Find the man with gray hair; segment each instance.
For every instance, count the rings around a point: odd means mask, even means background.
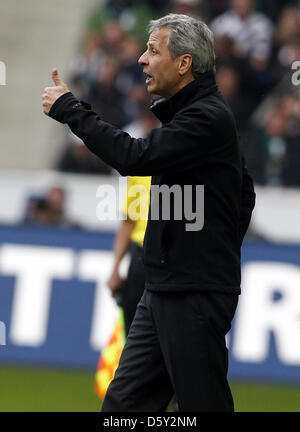
[[[164,411],[175,393],[180,411],[234,411],[233,401],[227,379],[228,359],[225,337],[230,328],[240,293],[240,248],[251,217],[255,199],[252,181],[248,174],[240,153],[235,122],[231,111],[217,88],[214,70],[215,58],[212,32],[202,21],[184,15],[170,14],[150,23],[147,49],[138,60],[146,76],[146,87],[151,94],[161,96],[154,100],[151,109],[163,125],[149,132],[146,138],[136,139],[100,119],[87,104],[78,101],[60,79],[56,69],[52,74],[55,87],[45,89],[43,100],[44,112],[61,123],[67,123],[73,132],[80,137],[89,149],[124,175],[141,176],[151,175],[153,190],[159,186],[180,186],[182,191],[182,203],[186,203],[186,186],[191,186],[196,194],[198,185],[204,185],[204,224],[199,230],[188,230],[186,212],[182,212],[182,218],[177,218],[173,208],[167,221],[160,210],[158,218],[151,217],[161,202],[152,193],[143,251],[146,283],[145,290],[137,309],[114,379],[109,387],[102,407],[103,411]],[[191,192],[189,202],[194,210],[197,197]]]

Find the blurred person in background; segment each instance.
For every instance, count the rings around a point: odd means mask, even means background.
[[[236,69],[232,67],[228,66],[222,66],[217,69],[216,77],[216,81],[221,92],[225,98],[229,105],[235,117],[238,129],[241,134],[246,130],[248,123],[250,115],[253,109],[253,104],[250,98],[246,98],[242,96],[240,86],[240,77]]]
[[[280,99],[275,108],[272,109],[266,117],[261,127],[254,124],[245,135],[243,141],[243,150],[248,162],[248,167],[256,183],[266,185],[276,186],[287,185],[300,185],[299,166],[300,119],[299,100],[295,94],[286,94]]]
[[[119,127],[124,126],[127,120],[124,112],[122,108],[123,106],[122,95],[116,85],[116,79],[119,69],[119,61],[117,57],[109,56],[104,59],[100,64],[95,80],[90,86],[89,93],[87,100],[101,116],[105,115],[107,121],[114,125]]]
[[[275,108],[267,117],[262,127],[256,126],[254,123],[243,137],[242,144],[243,151],[247,160],[248,168],[255,182],[262,185],[282,185],[282,171],[287,142],[286,133],[287,122],[278,108]]]
[[[135,137],[146,137],[149,131],[160,126],[160,123],[154,115],[149,110],[149,105],[145,103],[139,103],[139,109],[137,118],[133,121],[129,123],[124,127],[124,131],[126,131],[130,136]]]
[[[56,165],[56,169],[63,172],[76,173],[89,174],[108,175],[112,173],[111,167],[106,164],[99,158],[98,158],[89,151],[84,144],[81,139],[74,135],[75,134],[70,133],[68,139],[66,147],[64,151],[60,157]]]
[[[286,71],[290,69],[293,62],[300,59],[300,9],[290,6],[286,6],[280,15],[278,23],[275,30],[274,39],[272,58],[272,68],[280,79]]]
[[[291,187],[300,187],[300,95],[299,94],[288,94],[283,97],[280,104],[280,108],[287,119],[287,132],[288,140],[283,168],[283,185]]]
[[[264,157],[265,161],[264,166],[264,170],[265,184],[270,185],[282,185],[282,179],[283,163],[285,156],[287,145],[287,118],[282,115],[283,114],[280,108],[273,111],[268,118],[264,129],[261,134],[259,142],[263,149]]]
[[[103,26],[101,30],[94,29],[88,30],[84,39],[82,48],[72,61],[71,66],[71,82],[78,97],[85,100],[89,100],[94,89],[101,80],[108,81],[107,74],[113,81],[115,77],[111,66],[113,62],[119,64],[119,58],[122,48],[124,42],[125,34],[117,20],[108,20]]]
[[[298,4],[299,6],[299,0],[275,0],[277,1],[271,0],[257,0],[257,9],[262,12],[270,18],[275,23],[277,22],[282,11],[287,5],[292,5],[296,6]]]
[[[139,41],[136,37],[125,33],[117,20],[110,19],[104,23],[102,29],[90,31],[86,40],[85,51],[73,60],[71,80],[75,92],[78,97],[91,103],[94,109],[102,113],[105,111],[109,121],[119,127],[123,126],[137,116],[137,105],[140,100],[148,100],[144,86],[142,86],[143,78],[142,73],[137,64],[137,59],[141,52],[141,45]],[[86,53],[92,53],[89,57]]]
[[[139,106],[142,104],[150,104],[150,98],[146,91],[144,84],[144,76],[137,62],[137,60],[141,54],[142,50],[140,41],[134,36],[127,35],[124,40],[122,45],[122,49],[119,56],[120,64],[119,70],[116,79],[116,86],[122,97],[121,99],[122,103],[122,109],[125,115],[126,123],[133,121],[139,114]]]
[[[261,82],[251,64],[247,58],[235,57],[232,49],[233,41],[226,36],[222,36],[215,39],[216,61],[216,78],[223,95],[229,104],[235,115],[238,129],[241,136],[248,130],[250,118],[264,98],[267,88],[274,85],[273,78]]]
[[[78,228],[78,225],[67,218],[65,214],[65,202],[66,194],[64,189],[60,187],[55,186],[46,191],[45,196],[37,197],[31,197],[28,202],[23,223],[32,225],[63,228]]]
[[[251,59],[251,63],[254,68],[261,71],[267,67],[271,49],[273,30],[273,25],[270,19],[261,13],[254,12],[255,0],[231,0],[229,10],[214,19],[211,24],[212,30],[216,36],[228,35],[234,41],[235,45],[234,51],[237,56],[245,57],[247,56]]]
[[[121,26],[119,20],[111,19],[105,23],[101,32],[101,44],[102,48],[107,55],[116,56],[121,53],[122,48],[124,40],[126,34]]]
[[[283,116],[287,119],[288,123],[288,129],[290,134],[296,133],[297,134],[299,133],[300,123],[299,124],[300,104],[300,99],[299,94],[293,93],[287,93],[280,99],[279,106]]]
[[[218,75],[221,85],[227,83],[229,77],[233,78],[235,76],[239,83],[239,88],[235,93],[234,100],[229,101],[232,107],[235,105],[234,113],[238,115],[237,120],[241,134],[247,129],[247,116],[250,117],[261,102],[266,94],[273,88],[276,83],[276,75],[273,71],[270,62],[271,49],[272,45],[273,26],[270,20],[262,14],[254,11],[255,2],[252,0],[230,0],[230,9],[226,12],[220,15],[212,21],[212,27],[215,37],[216,64],[217,70],[224,67],[227,73],[223,80],[220,72]]]
[[[241,98],[247,98],[248,102],[252,101],[253,107],[256,106],[258,97],[259,90],[255,72],[248,57],[244,57],[236,56],[234,48],[234,41],[227,35],[223,35],[219,36],[215,35],[214,43],[216,56],[216,67],[217,71],[222,67],[234,69],[235,73],[238,74],[239,84],[239,90],[241,94]]]
[[[196,17],[205,16],[203,0],[172,0],[171,4],[172,10],[172,12],[179,14],[183,14]]]
[[[85,36],[78,54],[72,59],[70,70],[70,80],[75,91],[79,98],[86,99],[89,87],[95,76],[99,68],[99,64],[104,56],[104,51],[102,47],[103,42],[101,38],[101,33],[98,31],[88,31]]]
[[[296,38],[297,39],[300,35],[300,10],[296,7],[288,5],[282,11],[279,17],[278,23],[275,32],[275,39],[280,46],[283,46]]]
[[[101,2],[91,17],[88,26],[89,29],[98,30],[102,30],[107,21],[112,20],[118,21],[120,26],[124,32],[135,36],[144,43],[146,42],[147,36],[146,28],[149,21],[153,17],[154,13],[145,1],[133,0],[106,0]]]

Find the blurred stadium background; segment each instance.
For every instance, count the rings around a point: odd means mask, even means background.
[[[292,67],[295,61],[300,61],[300,2],[283,0],[102,0],[53,0],[49,2],[42,0],[0,2],[0,61],[6,65],[6,85],[0,85],[1,100],[0,107],[0,198],[0,411],[98,411],[101,405],[94,391],[95,372],[100,352],[109,338],[116,318],[117,308],[106,285],[111,265],[113,240],[118,221],[100,221],[95,214],[99,203],[98,186],[106,184],[113,185],[122,199],[124,184],[116,172],[90,154],[83,144],[62,126],[46,119],[42,112],[41,97],[44,87],[51,85],[51,69],[55,67],[77,97],[90,103],[106,120],[140,137],[157,124],[148,110],[149,100],[137,59],[145,46],[148,20],[171,11],[201,16],[214,30],[217,59],[217,82],[236,116],[243,151],[256,185],[257,205],[243,250],[243,275],[242,294],[233,327],[228,337],[231,358],[230,375],[237,411],[300,411],[300,140],[300,86]]]

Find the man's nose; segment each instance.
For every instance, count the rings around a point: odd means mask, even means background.
[[[138,64],[142,65],[147,64],[147,57],[146,50],[140,57],[138,60]]]

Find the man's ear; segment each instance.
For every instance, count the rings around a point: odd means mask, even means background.
[[[181,57],[179,65],[179,73],[182,77],[184,75],[191,69],[192,65],[192,56],[189,54],[185,54],[181,56]]]

